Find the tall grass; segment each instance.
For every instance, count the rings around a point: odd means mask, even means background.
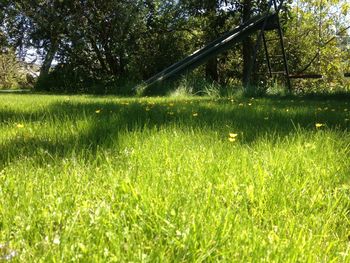
[[[135,262],[212,261],[268,262],[349,262],[350,153],[349,118],[350,106],[347,100],[259,99],[161,98],[121,99],[109,97],[25,95],[0,95],[0,258],[23,262]]]

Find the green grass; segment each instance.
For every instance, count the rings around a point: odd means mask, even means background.
[[[350,134],[350,103],[345,100],[261,99],[157,98],[135,99],[120,99],[112,97],[17,95],[0,95],[0,256],[3,260],[12,253],[14,262],[183,262],[350,262]],[[229,133],[237,133],[236,141],[229,142]],[[314,127],[316,123],[325,124],[319,128]]]

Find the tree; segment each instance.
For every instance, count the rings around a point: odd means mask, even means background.
[[[340,36],[346,36],[348,31],[344,30],[348,25],[346,19],[349,9],[349,3],[344,0],[336,0],[330,1],[320,0],[316,1],[306,0],[297,0],[292,6],[286,29],[286,36],[289,41],[287,48],[287,52],[289,55],[289,61],[290,67],[294,72],[317,73],[325,77],[317,81],[313,87],[319,88],[320,84],[337,85],[336,83],[343,85],[344,80],[343,75],[343,71],[346,66],[343,58],[346,50],[342,49],[342,46],[338,40]],[[307,86],[308,82],[302,81],[299,85]]]
[[[239,24],[248,21],[255,14],[265,12],[266,8],[266,0],[235,0],[227,1],[217,0],[195,1],[183,0],[180,1],[187,10],[189,10],[189,15],[196,15],[200,21],[201,20],[203,35],[203,42],[209,42],[213,40],[226,30],[231,29]],[[241,52],[243,61],[242,66],[242,83],[246,88],[249,84],[255,84],[250,82],[250,75],[252,71],[255,43],[253,35],[243,39],[242,46],[242,50]],[[218,81],[221,74],[218,69],[218,58],[213,58],[206,64],[206,75],[208,79]]]
[[[17,1],[9,0],[6,5],[5,12],[5,19],[6,31],[11,44],[17,50],[20,57],[24,58],[28,49],[33,48],[37,50],[42,60],[40,72],[39,82],[47,77],[53,61],[61,43],[62,37],[65,32],[65,25],[67,21],[67,10],[72,7],[67,1],[50,0],[46,1],[16,0]]]
[[[25,58],[28,50],[36,49],[41,61],[41,71],[38,88],[49,89],[53,86],[68,87],[73,90],[94,86],[107,86],[125,80],[141,80],[149,77],[215,39],[220,35],[255,16],[266,11],[267,0],[118,0],[103,1],[97,0],[3,0],[0,4],[3,11],[0,15],[0,44],[3,51],[12,48],[18,57]],[[339,16],[331,16],[335,12],[347,13],[349,6],[345,0],[299,0],[293,3],[287,0],[282,19],[286,22],[283,27],[287,37],[287,50],[290,67],[298,71],[312,59],[312,51],[318,55],[310,67],[310,71],[318,69],[326,75],[328,80],[332,80],[341,67],[343,55],[336,40],[325,45],[326,40],[344,27],[345,21]],[[196,73],[205,75],[208,80],[227,83],[230,79],[241,80],[245,88],[256,85],[257,77],[251,76],[256,38],[254,34],[241,41],[243,45],[237,45],[230,50],[208,61],[205,67],[199,69]],[[282,54],[279,45],[270,43],[269,51],[271,55]],[[258,58],[263,58],[263,49],[257,53]],[[58,62],[58,66],[52,70],[53,61]],[[262,72],[261,64],[254,68]],[[48,78],[53,78],[49,84],[44,81]]]
[[[195,16],[198,21],[198,24],[202,33],[202,44],[207,43],[212,41],[219,36],[223,32],[225,28],[225,24],[232,13],[232,1],[214,0],[207,0],[203,1],[197,0],[193,1],[187,0],[181,0],[180,3],[184,11],[189,16]],[[210,81],[219,81],[218,58],[214,57],[209,60],[206,64],[205,68],[205,72],[206,78]]]
[[[8,89],[15,88],[19,86],[20,86],[20,82],[23,82],[24,78],[23,73],[21,75],[21,69],[19,61],[17,59],[14,51],[10,49],[7,50],[0,53],[0,89],[3,88]]]

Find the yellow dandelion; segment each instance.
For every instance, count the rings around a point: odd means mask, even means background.
[[[320,123],[316,123],[315,126],[316,128],[320,128],[325,126],[325,124]]]
[[[252,106],[252,103],[248,103],[249,106]]]
[[[98,114],[102,111],[99,109],[94,112],[97,114]]]
[[[233,133],[229,133],[229,137],[232,138],[236,138],[238,135],[239,134]]]
[[[236,138],[232,138],[230,137],[227,139],[231,142],[235,142],[236,140]]]
[[[22,124],[17,124],[16,127],[19,128],[24,128],[24,125]]]
[[[198,115],[198,113],[193,113],[192,115],[193,117],[197,117]]]

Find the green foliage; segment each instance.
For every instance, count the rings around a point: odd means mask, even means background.
[[[57,93],[76,93],[99,94],[108,94],[129,95],[129,96],[134,94],[134,88],[138,83],[129,79],[116,79],[100,72],[101,75],[98,76],[97,72],[92,73],[83,66],[78,67],[73,65],[58,64],[46,78],[41,78],[36,85],[36,91],[46,91]]]
[[[290,15],[286,21],[286,25],[287,51],[290,69],[291,72],[299,72],[305,69],[304,73],[317,73],[323,75],[323,79],[314,81],[310,81],[300,80],[293,83],[297,90],[308,91],[320,89],[333,89],[347,86],[348,81],[344,77],[344,72],[346,72],[346,65],[349,59],[348,52],[340,42],[341,38],[348,35],[347,31],[343,31],[344,27],[348,26],[346,19],[345,7],[348,1],[318,1],[298,0],[292,5],[292,9]]]
[[[21,87],[24,84],[25,80],[25,74],[22,69],[15,54],[12,50],[8,50],[5,52],[0,53],[0,89],[13,89]]]
[[[1,95],[0,100],[0,258],[11,257],[13,262],[200,262],[253,262],[257,260],[267,262],[349,262],[349,223],[348,216],[350,192],[349,185],[349,100],[265,99],[154,98],[140,99],[120,99],[111,97],[22,95]]]
[[[114,90],[124,94],[130,94],[130,89],[121,90],[125,83],[136,83],[145,80],[168,66],[192,53],[219,36],[255,15],[263,13],[267,6],[267,0],[190,1],[186,0],[150,1],[120,1],[116,0],[106,1],[92,0],[80,1],[76,0],[68,1],[48,0],[50,1],[6,0],[1,5],[3,11],[0,15],[0,45],[2,49],[9,46],[15,50],[18,57],[25,58],[29,50],[35,49],[42,62],[39,78],[36,87],[37,91],[92,92],[104,93]],[[292,81],[297,92],[305,92],[329,85],[333,89],[349,86],[349,82],[343,78],[343,73],[350,70],[349,49],[345,42],[349,34],[344,29],[347,25],[346,16],[349,9],[346,0],[329,1],[291,0],[284,2],[281,15],[289,66],[292,73],[300,72],[317,55],[307,72],[324,74],[324,78],[319,81]],[[242,45],[237,45],[227,52],[209,60],[207,64],[194,73],[201,82],[204,76],[209,83],[216,82],[226,87],[242,82],[249,94],[263,94],[274,81],[282,83],[283,79],[279,77],[271,80],[268,75],[263,47],[258,53],[256,67],[251,70],[256,33],[249,38],[245,39]],[[273,71],[283,71],[280,44],[272,41],[268,48],[273,61]],[[342,41],[337,37],[331,42],[326,41],[341,32]],[[171,85],[165,84],[169,89],[159,92],[166,95],[171,89]],[[267,32],[267,38],[277,38],[272,32]],[[57,61],[61,68],[53,68],[52,63]],[[202,92],[195,86],[192,92],[196,94]]]

